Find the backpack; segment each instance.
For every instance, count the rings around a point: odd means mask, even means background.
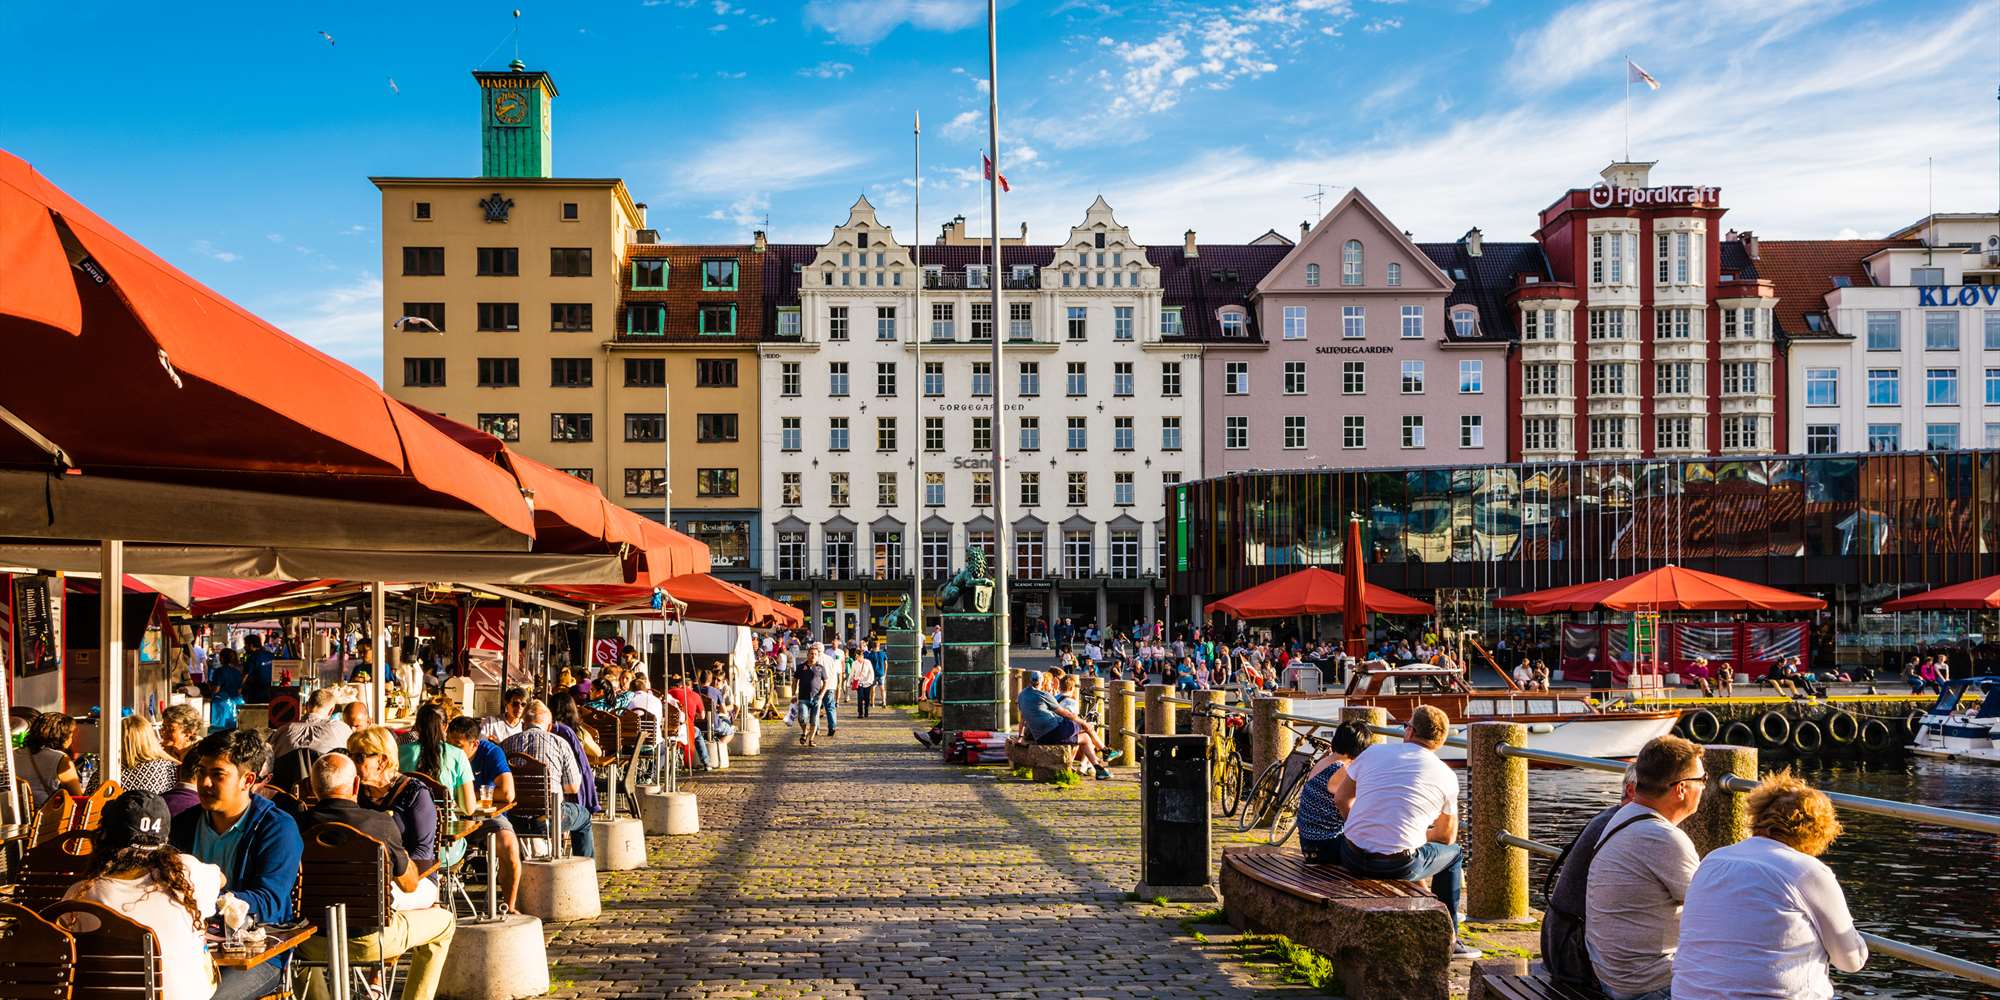
[[[1544,965],[1553,978],[1560,982],[1586,989],[1600,989],[1588,952],[1585,931],[1585,915],[1589,867],[1600,847],[1619,831],[1650,816],[1645,813],[1632,817],[1602,835],[1598,834],[1619,806],[1602,813],[1606,823],[1592,822],[1560,853],[1545,879],[1544,896],[1547,903],[1541,930],[1541,951]],[[1579,865],[1572,874],[1570,864]]]

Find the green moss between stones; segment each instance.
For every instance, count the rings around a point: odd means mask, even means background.
[[[1276,966],[1276,972],[1284,982],[1303,984],[1333,995],[1338,995],[1337,982],[1330,960],[1316,951],[1297,944],[1283,935],[1245,933],[1236,940],[1239,954],[1244,961]]]

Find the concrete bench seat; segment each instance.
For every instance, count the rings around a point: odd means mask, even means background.
[[[1026,767],[1031,769],[1033,781],[1048,782],[1057,780],[1061,773],[1073,769],[1076,757],[1077,748],[1073,745],[1043,745],[1024,742],[1018,739],[1011,739],[1007,742],[1006,749],[1009,764],[1014,767]]]
[[[1526,972],[1518,970],[1502,971],[1476,967],[1470,986],[1468,1000],[1606,1000],[1606,995],[1599,990],[1583,988],[1556,982],[1537,963]]]
[[[1329,957],[1345,996],[1357,1000],[1446,1000],[1449,994],[1449,956],[1454,921],[1442,903],[1418,882],[1362,879],[1336,867],[1308,864],[1301,856],[1273,848],[1229,848],[1222,858],[1220,885],[1227,921],[1239,930],[1278,933]]]

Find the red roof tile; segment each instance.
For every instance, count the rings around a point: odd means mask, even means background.
[[[1817,331],[1808,327],[1806,315],[1825,312],[1825,296],[1835,287],[1834,276],[1844,276],[1853,286],[1864,287],[1874,284],[1862,264],[1867,257],[1885,248],[1917,246],[1916,240],[1833,240],[1761,241],[1756,265],[1758,278],[1774,283],[1779,299],[1776,314],[1778,330],[1792,339],[1830,338],[1843,336],[1826,323]]]

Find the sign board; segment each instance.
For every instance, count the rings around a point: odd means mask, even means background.
[[[61,576],[17,575],[11,578],[10,605],[12,666],[16,676],[27,676],[55,671],[62,665],[63,623],[63,586]]]

